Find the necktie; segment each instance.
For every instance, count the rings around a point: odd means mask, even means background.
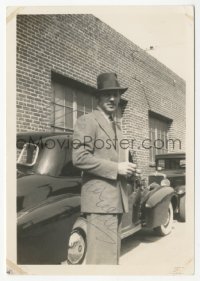
[[[111,122],[113,122],[113,118],[112,115],[109,115],[108,117]]]
[[[112,115],[110,115],[109,118],[110,122],[111,120],[111,125],[113,129],[115,136],[115,140],[114,141],[115,145],[115,149],[118,151],[117,135],[116,128],[116,124],[114,120],[113,119]]]

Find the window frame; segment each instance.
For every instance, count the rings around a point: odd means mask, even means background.
[[[149,111],[149,116],[148,114],[149,122],[149,138],[151,141],[151,146],[152,146],[149,150],[149,160],[150,166],[154,166],[156,164],[155,157],[157,155],[168,153],[168,148],[166,145],[169,133],[169,131],[171,124],[173,120],[171,119],[151,111]],[[153,141],[161,139],[165,144],[164,148],[161,149],[157,148],[154,147],[153,142]],[[152,134],[154,134],[154,138],[152,138]],[[154,122],[154,126],[152,125]]]
[[[95,105],[95,98],[94,91],[95,93],[95,88],[86,85],[80,82],[75,80],[68,77],[64,77],[64,76],[54,72],[52,72],[52,90],[53,94],[52,101],[52,119],[51,126],[54,130],[55,131],[59,130],[60,131],[66,132],[73,133],[75,123],[76,123],[78,116],[78,109],[77,96],[80,92],[83,94],[91,95],[92,101],[92,106],[91,111],[93,111],[96,106]],[[72,107],[68,106],[65,106],[66,99],[64,97],[64,105],[58,104],[55,101],[56,99],[55,84],[61,85],[67,88],[71,88],[73,96],[72,103]],[[58,126],[56,123],[56,106],[60,106],[63,107],[63,112],[64,126]],[[65,108],[71,108],[73,113],[72,114],[72,126],[71,128],[66,126],[65,113]],[[84,111],[83,115],[87,113],[85,103],[84,106]]]

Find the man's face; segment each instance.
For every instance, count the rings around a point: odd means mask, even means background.
[[[120,90],[109,90],[109,91],[102,92],[98,98],[98,104],[105,113],[110,114],[111,114],[117,110],[121,95],[119,91]]]

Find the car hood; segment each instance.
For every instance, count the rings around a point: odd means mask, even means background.
[[[176,177],[185,176],[185,171],[181,170],[164,170],[160,171],[157,171],[149,175],[152,176],[162,176],[166,175],[168,177]]]
[[[174,175],[174,177],[179,176],[185,176],[185,170],[162,170],[164,171],[160,171],[165,174],[169,177],[173,177]]]

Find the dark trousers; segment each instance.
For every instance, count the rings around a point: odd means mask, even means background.
[[[87,245],[86,264],[119,264],[120,251],[121,247],[121,228],[122,214],[87,214]]]

